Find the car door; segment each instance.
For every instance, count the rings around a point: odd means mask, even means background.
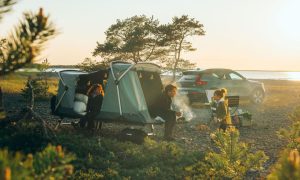
[[[238,73],[233,71],[229,71],[226,75],[227,80],[228,78],[227,84],[229,96],[230,95],[246,96],[247,95],[249,90],[248,89],[246,78],[245,78],[241,75]]]

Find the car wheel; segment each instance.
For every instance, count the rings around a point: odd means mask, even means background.
[[[256,104],[261,104],[263,102],[264,98],[264,92],[262,90],[258,89],[257,89],[253,91],[252,96],[252,101]]]

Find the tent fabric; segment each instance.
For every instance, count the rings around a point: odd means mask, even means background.
[[[113,65],[113,69],[110,73],[107,86],[105,89],[105,95],[102,106],[101,111],[98,117],[105,119],[116,119],[121,117],[127,120],[137,122],[148,123],[153,122],[148,112],[147,106],[141,86],[136,71],[130,71],[122,78],[118,84],[116,84],[114,79],[111,73],[116,73],[116,80],[131,66],[129,65]],[[119,105],[117,87],[118,85],[120,96],[120,107]]]
[[[125,123],[129,122],[140,124],[155,123],[155,120],[149,115],[148,104],[146,101],[144,91],[146,95],[150,94],[143,90],[141,83],[146,83],[146,81],[139,81],[138,72],[153,72],[155,75],[155,80],[160,82],[151,84],[158,84],[156,92],[160,91],[161,80],[159,76],[160,70],[158,66],[153,64],[147,64],[145,63],[133,65],[128,63],[122,63],[118,62],[116,63],[112,63],[108,72],[108,77],[107,82],[104,88],[105,94],[102,105],[100,112],[95,119],[96,120],[108,122],[117,121],[122,121]],[[87,77],[92,73],[88,74],[83,72],[62,72],[61,74],[62,78],[69,88],[63,99],[59,108],[59,112],[63,112],[70,111],[66,117],[75,116],[77,115],[69,115],[69,113],[76,113],[69,110],[73,110],[76,85],[77,81]],[[63,95],[64,89],[63,83],[59,82],[58,100]],[[97,79],[98,82],[103,82],[103,76],[94,76],[98,74],[94,72],[93,79]],[[101,70],[103,75],[104,70]],[[149,96],[146,100],[149,101]]]
[[[86,73],[78,71],[73,71],[65,70],[67,71],[63,71],[59,72],[61,79],[59,82],[58,88],[57,101],[58,101],[61,99],[57,113],[61,115],[67,115],[72,116],[76,114],[76,113],[73,112],[74,101],[76,84],[77,84],[78,76],[82,74],[86,74]]]
[[[143,71],[152,72],[156,72],[160,74],[161,71],[159,66],[155,64],[149,63],[139,63],[134,66],[134,67],[136,71]]]

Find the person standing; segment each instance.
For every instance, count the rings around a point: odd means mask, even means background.
[[[161,117],[165,120],[165,129],[164,136],[165,140],[170,141],[174,140],[173,136],[173,132],[176,122],[176,116],[181,116],[181,112],[177,112],[171,109],[172,99],[172,98],[176,96],[177,88],[176,86],[170,84],[165,87],[164,91],[161,95],[156,105],[157,107],[157,115]]]
[[[94,127],[94,120],[95,118],[99,113],[101,109],[102,104],[104,95],[104,91],[102,85],[100,84],[95,84],[89,89],[87,93],[89,97],[89,99],[87,105],[87,112],[85,116],[79,122],[81,127],[85,127],[86,123],[87,123],[89,129],[93,129]]]
[[[219,129],[221,129],[225,131],[230,125],[232,125],[230,114],[228,106],[228,100],[225,100],[225,95],[226,91],[223,89],[219,90],[219,89],[214,92],[213,100],[214,99],[213,105],[216,109],[216,113],[215,111],[216,117],[221,124],[220,125]]]

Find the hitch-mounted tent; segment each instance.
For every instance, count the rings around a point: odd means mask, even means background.
[[[118,121],[126,123],[145,124],[151,124],[156,123],[155,119],[155,103],[162,92],[162,82],[160,76],[160,67],[154,64],[146,63],[131,64],[124,62],[112,62],[109,69],[96,71],[98,72],[89,73],[71,70],[67,70],[59,72],[60,81],[59,82],[58,92],[53,110],[54,114],[63,117],[79,118],[85,115],[86,106],[88,99],[86,95],[87,83],[90,82],[93,84],[98,83],[102,84],[104,88],[105,94],[100,112],[95,119],[104,122],[109,122]]]

